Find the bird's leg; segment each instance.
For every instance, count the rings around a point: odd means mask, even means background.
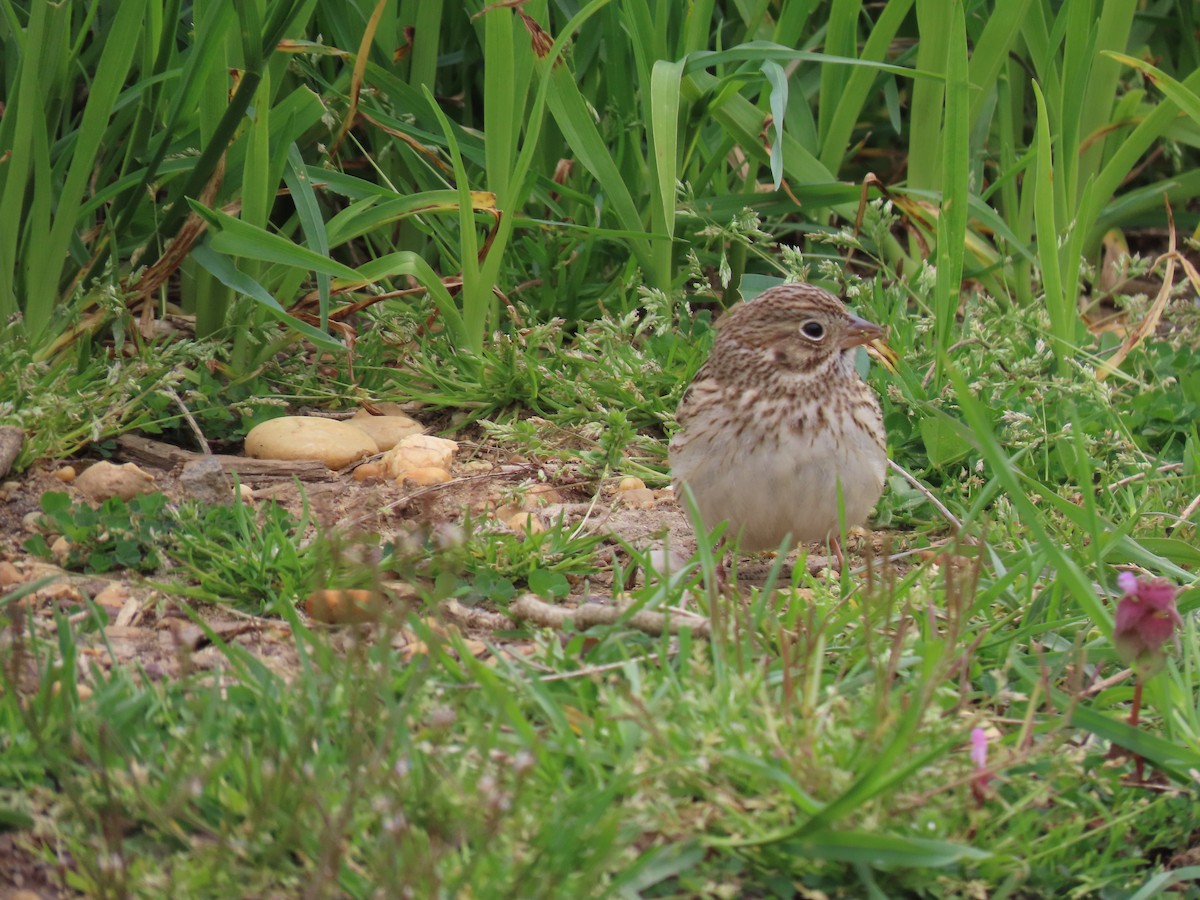
[[[840,574],[846,571],[846,561],[839,538],[835,536],[831,538],[830,547],[838,563],[838,570]]]
[[[724,595],[729,587],[727,559],[726,539],[723,535],[717,542],[713,551],[716,562],[715,572],[716,580],[716,591],[718,595]]]

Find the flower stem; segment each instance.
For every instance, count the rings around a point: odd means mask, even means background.
[[[1135,688],[1133,698],[1132,708],[1129,719],[1129,724],[1136,727],[1139,723],[1139,715],[1142,698],[1143,682],[1141,678],[1135,676]],[[1136,781],[1141,784],[1144,780],[1144,758],[1139,754],[1133,753]]]

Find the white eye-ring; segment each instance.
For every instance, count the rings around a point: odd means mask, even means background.
[[[805,337],[818,343],[826,337],[826,330],[823,324],[816,320],[807,320],[801,325],[800,330]]]

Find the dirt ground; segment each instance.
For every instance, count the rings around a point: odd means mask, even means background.
[[[46,491],[66,491],[76,503],[85,499],[62,471],[68,464],[81,473],[94,460],[83,459],[36,465],[0,486],[0,596],[43,582],[14,605],[24,612],[0,639],[0,654],[18,685],[32,689],[37,681],[36,661],[13,650],[27,627],[53,639],[59,612],[75,627],[100,613],[101,627],[76,628],[81,696],[90,695],[92,679],[119,666],[142,672],[151,680],[172,679],[202,671],[220,671],[230,666],[225,652],[192,617],[197,617],[221,640],[246,650],[287,679],[297,668],[295,646],[288,624],[280,619],[249,615],[227,607],[186,601],[135,573],[79,574],[30,555],[23,547],[40,512],[40,498]],[[696,547],[692,530],[669,489],[651,490],[615,478],[605,484],[582,480],[566,465],[513,458],[465,443],[454,461],[451,482],[420,488],[382,478],[355,479],[355,465],[334,473],[321,465],[297,464],[266,473],[256,461],[218,456],[226,476],[236,472],[256,504],[274,499],[298,517],[306,506],[316,529],[384,538],[461,522],[467,513],[513,521],[514,530],[531,515],[542,526],[557,520],[605,537],[601,559],[627,553],[621,541],[639,548],[670,548],[670,559],[685,561]],[[22,900],[66,896],[59,887],[70,860],[47,863],[34,854],[20,832],[0,832],[0,900]],[[153,487],[175,503],[195,494],[184,468],[198,456],[139,438],[123,439],[116,462],[132,461],[153,478]],[[456,628],[481,655],[493,651],[481,640],[512,627],[509,618],[494,610],[451,604],[438,610],[439,627]],[[575,586],[567,605],[614,602],[611,568]],[[741,560],[739,582],[760,584],[772,566],[770,557]],[[399,652],[420,652],[418,639],[401,630]],[[810,570],[824,569],[827,560],[814,552],[808,559]],[[522,652],[518,642],[505,641],[505,651]],[[312,622],[314,628],[330,627],[336,641],[339,628]],[[151,576],[160,585],[171,578]]]

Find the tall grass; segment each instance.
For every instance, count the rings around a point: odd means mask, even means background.
[[[1144,48],[1178,70],[1180,91],[1195,91],[1196,39],[1182,28],[1177,46],[1162,43],[1163,23],[1188,21],[1182,5],[1142,13],[1134,2],[1024,0],[1010,5],[893,0],[881,6],[787,0],[777,9],[592,0],[569,19],[542,1],[514,7],[295,0],[237,5],[130,0],[24,4],[4,3],[0,215],[16,225],[0,234],[0,316],[22,315],[29,338],[47,342],[83,311],[80,327],[98,329],[112,316],[100,303],[99,285],[114,284],[129,304],[194,310],[201,335],[238,323],[228,334],[245,363],[274,344],[263,331],[289,309],[324,331],[331,310],[356,291],[402,289],[411,273],[429,291],[434,277],[454,291],[457,318],[440,302],[465,351],[477,354],[489,330],[505,325],[504,298],[521,284],[523,299],[543,315],[586,316],[635,276],[661,290],[678,289],[691,271],[690,246],[732,292],[744,271],[764,267],[736,240],[705,237],[748,206],[777,234],[815,235],[856,218],[865,158],[903,160],[874,174],[905,214],[910,241],[888,236],[867,250],[909,270],[931,251],[939,274],[933,298],[938,346],[955,343],[959,285],[964,274],[1020,304],[1045,304],[1055,349],[1064,361],[1078,351],[1081,274],[1105,230],[1142,217],[1165,191],[1179,208],[1200,186],[1186,171],[1135,188],[1123,185],[1153,144],[1178,134],[1179,91],[1158,97],[1141,89],[1122,65]],[[189,201],[228,213],[359,271],[335,287],[317,268],[243,259],[237,286],[205,252],[189,257],[205,232]],[[361,265],[394,250],[417,254],[428,266]],[[339,245],[327,229],[347,214],[358,218]],[[1037,254],[1047,263],[1040,286],[1030,265]]]

